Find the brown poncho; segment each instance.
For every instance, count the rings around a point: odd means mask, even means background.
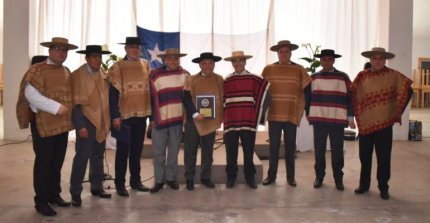
[[[296,125],[300,123],[304,110],[305,103],[304,88],[311,82],[311,78],[302,66],[294,64],[287,65],[275,64],[269,64],[264,69],[262,75],[270,83],[270,87],[269,91],[272,97],[272,100],[268,112],[268,121],[290,122]]]
[[[119,92],[119,104],[121,116],[122,119],[126,119],[132,117],[143,117],[151,115],[151,107],[149,87],[149,74],[150,70],[148,61],[144,60],[135,61],[125,60],[120,60],[111,67],[108,74],[108,78],[110,82]]]
[[[208,76],[204,76],[200,73],[188,77],[185,82],[184,87],[185,90],[190,91],[194,105],[196,107],[196,95],[215,95],[215,118],[206,118],[202,121],[196,121],[195,119],[195,124],[200,136],[204,136],[209,134],[217,130],[221,125],[223,118],[223,77],[220,75],[214,73]]]
[[[18,122],[21,129],[28,128],[29,124],[33,119],[33,113],[30,108],[29,104],[24,95],[24,91],[27,81],[43,95],[60,103],[68,108],[68,112],[63,115],[55,115],[42,111],[38,111],[35,116],[36,126],[41,137],[47,137],[57,135],[72,130],[73,128],[71,117],[72,107],[72,102],[71,83],[70,72],[66,67],[57,65],[48,65],[46,62],[40,63],[31,66],[24,76],[21,82],[18,100],[16,108]]]
[[[108,95],[109,89],[109,85],[104,72],[100,70],[98,74],[89,74],[87,65],[86,63],[72,73],[73,105],[81,105],[82,112],[85,116],[96,128],[96,140],[99,142],[103,142],[106,138],[110,130],[109,101]]]
[[[389,68],[384,68],[381,70],[374,72],[370,69],[360,72],[352,83],[350,88],[352,95],[353,106],[360,135],[366,135],[393,125],[393,124],[397,122],[401,123],[401,117],[404,108],[408,100],[408,90],[412,82],[411,80],[399,72]]]

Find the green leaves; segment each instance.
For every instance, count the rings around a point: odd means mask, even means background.
[[[307,43],[300,46],[305,47],[308,53],[309,57],[306,57],[298,58],[305,61],[309,63],[309,67],[304,68],[309,72],[314,74],[316,70],[321,64],[319,60],[320,59],[315,58],[314,54],[319,54],[320,52],[320,46],[316,45],[315,50],[310,43]]]
[[[108,71],[108,70],[114,63],[118,61],[119,58],[114,54],[110,54],[108,59],[104,62],[102,62],[101,66],[103,71]]]

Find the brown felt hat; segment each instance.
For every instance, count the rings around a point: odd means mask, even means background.
[[[250,55],[245,55],[243,51],[233,51],[231,56],[229,57],[224,58],[225,61],[232,61],[238,59],[245,59],[245,60],[253,57]]]
[[[163,54],[158,54],[157,56],[162,58],[168,56],[173,56],[182,57],[188,55],[186,54],[180,53],[179,49],[177,48],[169,48],[165,49],[165,50]]]
[[[299,45],[293,44],[288,40],[282,40],[280,41],[275,45],[271,47],[270,48],[271,51],[277,52],[280,48],[285,47],[289,47],[291,51],[295,50],[299,47],[297,46]]]
[[[50,42],[43,42],[39,44],[43,46],[49,48],[53,46],[64,46],[71,50],[79,48],[75,45],[69,43],[68,40],[68,39],[61,37],[53,37]]]
[[[365,51],[361,53],[361,55],[367,58],[370,58],[375,55],[381,55],[387,59],[391,59],[395,57],[395,54],[392,53],[385,50],[384,48],[380,47],[374,47],[369,51]]]

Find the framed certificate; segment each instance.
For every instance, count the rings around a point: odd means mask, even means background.
[[[213,95],[197,95],[196,98],[196,109],[199,114],[206,118],[215,118],[215,96]]]

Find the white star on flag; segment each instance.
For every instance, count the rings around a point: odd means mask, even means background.
[[[162,59],[156,55],[162,54],[165,52],[160,50],[159,49],[158,44],[159,43],[155,44],[155,46],[153,50],[148,49],[148,51],[151,57],[150,62],[152,62],[156,60],[160,63],[162,64]]]

